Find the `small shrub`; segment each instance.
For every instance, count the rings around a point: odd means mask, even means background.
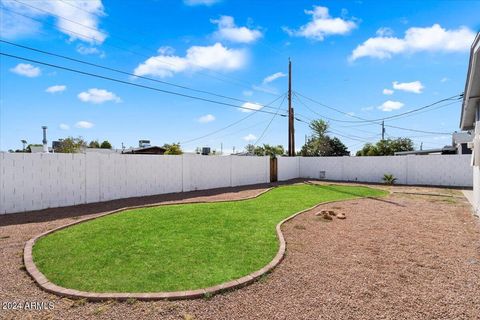
[[[213,296],[214,295],[210,292],[206,292],[204,295],[204,299],[206,300],[210,300]]]
[[[383,180],[385,184],[389,185],[393,185],[397,179],[393,174],[384,174],[383,178],[381,179]]]

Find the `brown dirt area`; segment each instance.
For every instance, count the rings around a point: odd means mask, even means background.
[[[458,190],[416,187],[391,187],[392,195],[381,199],[360,199],[322,205],[318,209],[299,215],[282,227],[287,243],[287,251],[284,261],[268,275],[247,287],[211,297],[196,300],[143,302],[131,300],[126,302],[109,301],[97,303],[61,298],[43,291],[36,286],[23,268],[22,255],[25,242],[37,234],[73,221],[84,216],[129,205],[169,201],[238,199],[255,194],[265,189],[266,185],[120,200],[106,203],[45,210],[27,214],[0,215],[0,302],[54,302],[54,309],[47,311],[0,310],[1,319],[229,319],[480,319],[480,227],[477,219],[473,216],[469,205]],[[332,210],[346,214],[346,220],[325,221],[314,215],[318,210]]]

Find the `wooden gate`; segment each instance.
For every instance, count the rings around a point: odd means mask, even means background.
[[[270,158],[270,182],[276,182],[278,179],[278,171],[277,158]]]

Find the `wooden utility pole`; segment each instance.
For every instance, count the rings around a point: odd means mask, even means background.
[[[291,81],[292,77],[291,62],[289,58],[289,70],[288,91],[288,117],[289,121],[288,130],[288,155],[291,156],[295,156],[295,145],[294,124],[294,111],[292,107],[292,86]]]
[[[385,131],[384,122],[382,119],[382,140],[384,140]]]

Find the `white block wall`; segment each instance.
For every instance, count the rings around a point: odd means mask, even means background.
[[[283,181],[298,178],[300,177],[300,160],[305,158],[297,157],[278,157],[277,159],[278,171],[277,170],[278,175],[278,179],[279,181]]]
[[[384,173],[393,174],[397,179],[397,183],[411,185],[425,185],[471,187],[473,183],[473,170],[470,164],[471,155],[423,155],[419,156],[396,156],[374,157],[298,157],[299,165],[299,177],[320,179],[320,171],[325,171],[325,180],[372,182],[381,183]],[[290,162],[279,157],[279,180],[286,180],[294,178],[294,171]]]
[[[28,211],[124,198],[186,191],[245,185],[269,182],[269,157],[207,156],[194,155],[168,156],[105,154],[94,153],[80,154],[29,154],[0,153],[0,214]]]

